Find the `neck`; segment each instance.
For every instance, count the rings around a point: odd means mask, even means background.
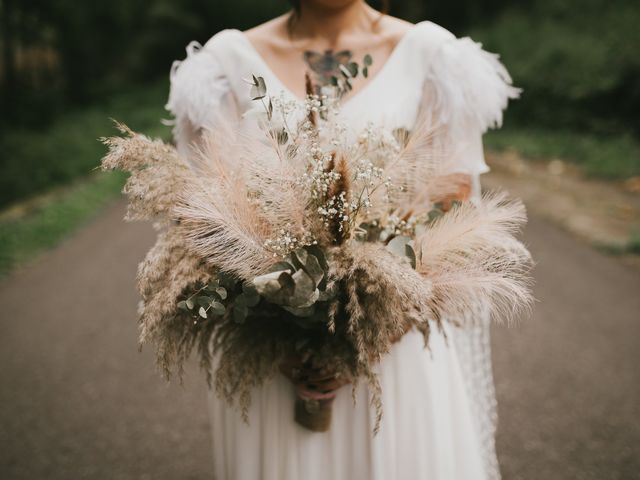
[[[292,37],[302,40],[322,38],[330,45],[338,44],[340,37],[346,33],[352,33],[360,31],[370,32],[373,24],[380,14],[375,10],[366,4],[365,0],[355,0],[345,5],[337,7],[329,7],[313,0],[301,1],[300,13],[293,26],[291,33]]]

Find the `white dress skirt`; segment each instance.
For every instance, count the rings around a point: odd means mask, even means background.
[[[496,413],[489,345],[489,320],[487,310],[479,305],[461,328],[445,323],[444,334],[433,328],[428,350],[420,333],[410,330],[378,365],[384,412],[379,434],[373,435],[375,419],[367,386],[363,381],[356,389],[356,404],[352,399],[351,385],[340,389],[334,402],[331,429],[323,434],[309,431],[293,422],[295,392],[291,383],[281,375],[253,392],[248,425],[237,410],[211,392],[209,398],[213,444],[214,470],[212,477],[218,480],[395,480],[489,480],[500,478],[494,447]],[[489,128],[499,126],[509,98],[517,98],[519,90],[511,86],[510,76],[496,57],[468,38],[459,38],[431,22],[421,22],[409,29],[379,72],[342,105],[341,116],[354,136],[370,122],[390,128],[412,128],[420,110],[426,108],[436,123],[445,126],[447,141],[454,145],[450,160],[454,171],[470,174],[474,180],[474,197],[479,195],[478,175],[487,171],[482,148],[482,134]],[[249,97],[249,86],[244,80],[254,75],[264,77],[269,93],[297,100],[293,93],[280,81],[241,31],[230,29],[216,34],[202,47],[193,41],[187,48],[187,58],[171,67],[171,90],[167,106],[176,118],[174,133],[179,151],[188,156],[202,128],[214,128],[221,111],[250,123],[254,106]]]

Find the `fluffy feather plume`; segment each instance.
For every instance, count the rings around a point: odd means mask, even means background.
[[[174,209],[174,215],[179,224],[180,231],[191,250],[210,265],[240,278],[251,278],[264,272],[273,262],[273,255],[265,246],[266,240],[272,235],[272,231],[262,219],[256,206],[250,202],[245,182],[231,176],[222,175],[216,178],[207,178],[207,185],[199,182],[186,185]]]
[[[429,301],[431,309],[436,318],[462,318],[479,303],[488,302],[494,318],[498,320],[511,319],[531,307],[533,300],[530,289],[529,271],[532,265],[530,254],[523,244],[514,237],[526,221],[525,207],[519,200],[508,200],[505,194],[492,194],[484,197],[480,206],[468,201],[442,217],[415,240],[418,256],[417,271],[432,281],[433,294]]]
[[[527,277],[532,258],[515,236],[526,219],[523,205],[502,195],[487,196],[477,205],[466,202],[432,223],[433,203],[460,191],[461,176],[450,175],[450,137],[422,118],[411,133],[368,128],[353,146],[341,143],[340,130],[329,107],[310,92],[295,130],[287,125],[289,106],[285,100],[269,99],[260,122],[264,135],[242,132],[223,120],[215,130],[206,131],[188,163],[172,147],[119,127],[127,137],[104,139],[110,150],[103,161],[102,169],[118,168],[132,173],[124,189],[130,200],[128,219],[163,220],[164,230],[138,270],[138,285],[143,301],[141,307],[141,340],[156,343],[159,360],[167,374],[195,349],[210,381],[215,377],[216,392],[230,401],[237,400],[246,418],[252,390],[274,376],[282,359],[293,351],[315,367],[329,366],[332,373],[349,376],[356,385],[360,378],[370,385],[378,429],[382,412],[380,387],[374,367],[395,340],[411,327],[421,331],[427,345],[431,327],[464,318],[479,305],[489,304],[495,318],[508,320],[532,303]]]
[[[260,213],[265,222],[275,231],[285,227],[296,237],[301,238],[309,228],[308,207],[306,200],[308,192],[299,180],[305,173],[304,167],[305,163],[298,149],[283,149],[277,142],[267,144],[246,138],[243,143],[244,152],[241,158],[241,167],[245,182],[254,202],[260,209]]]

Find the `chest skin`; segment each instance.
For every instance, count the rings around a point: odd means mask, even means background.
[[[287,39],[271,40],[267,41],[244,34],[247,40],[271,71],[290,92],[298,98],[304,98],[305,92],[304,74],[309,71],[316,86],[320,86],[329,82],[331,77],[339,75],[339,64],[345,65],[349,62],[357,62],[362,68],[364,56],[369,55],[374,59],[373,63],[368,69],[368,77],[364,78],[361,73],[353,83],[353,90],[347,93],[342,99],[346,102],[378,74],[392,54],[402,38],[403,34],[354,36],[343,38],[335,45],[316,40],[301,42],[294,42]]]

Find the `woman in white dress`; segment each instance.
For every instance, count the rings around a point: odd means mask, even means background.
[[[255,121],[248,113],[255,106],[249,96],[251,74],[264,77],[269,93],[295,100],[305,98],[304,72],[312,73],[316,85],[322,85],[339,63],[351,58],[358,61],[367,53],[374,57],[368,78],[354,82],[354,89],[343,97],[341,116],[354,134],[371,122],[411,130],[419,114],[426,112],[440,126],[444,140],[455,146],[452,174],[465,175],[473,198],[479,194],[478,175],[489,170],[484,161],[481,136],[488,128],[499,126],[508,100],[519,95],[498,59],[467,38],[458,39],[445,29],[427,21],[414,25],[375,11],[362,0],[303,0],[293,3],[293,11],[246,32],[230,29],[217,33],[202,47],[193,41],[187,48],[187,59],[174,64],[171,75],[171,91],[167,106],[177,120],[174,132],[178,150],[188,157],[204,129],[214,128],[219,114],[236,115],[241,123]],[[356,390],[356,405],[352,402],[351,388],[329,377],[304,387],[335,392],[332,425],[327,433],[314,433],[293,422],[294,383],[283,374],[253,393],[248,424],[244,423],[238,411],[211,392],[210,405],[214,459],[214,478],[221,480],[294,480],[409,479],[448,480],[499,479],[494,446],[495,422],[495,401],[489,351],[488,316],[480,305],[476,312],[469,312],[468,327],[461,328],[445,325],[446,337],[434,328],[427,351],[420,332],[407,331],[378,366],[383,395],[384,415],[379,433],[372,436],[375,421],[369,407],[367,386],[363,381]]]

